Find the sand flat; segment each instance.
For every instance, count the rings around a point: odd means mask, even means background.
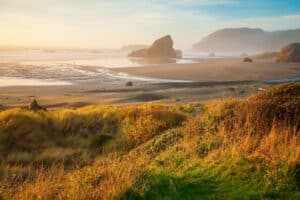
[[[150,77],[164,79],[191,80],[196,82],[163,82],[155,84],[150,82],[143,84],[137,81],[133,81],[133,87],[125,87],[126,80],[118,81],[113,85],[110,81],[101,81],[102,76],[97,79],[63,86],[43,86],[39,85],[33,86],[22,86],[0,87],[0,110],[4,108],[13,107],[28,106],[33,99],[37,99],[44,106],[48,108],[53,109],[64,107],[79,107],[91,104],[128,104],[152,101],[162,101],[168,103],[189,102],[202,102],[210,99],[247,96],[258,91],[258,88],[268,88],[272,83],[261,82],[261,80],[274,80],[283,79],[291,77],[300,77],[300,64],[292,64],[276,63],[269,61],[249,63],[245,63],[238,59],[201,59],[197,64],[165,64],[141,67],[137,68],[123,68],[113,69],[119,72],[124,72],[135,76]],[[35,75],[39,76],[38,71]]]
[[[158,78],[165,79],[178,79],[182,80],[203,81],[229,81],[252,80],[268,80],[285,78],[294,77],[300,77],[300,63],[289,64],[285,63],[278,63],[270,61],[255,61],[252,63],[245,63],[239,58],[227,58],[221,59],[203,59],[199,60],[199,63],[183,64],[169,64],[157,65],[134,68],[119,68],[113,69],[119,72],[127,73],[132,75]]]

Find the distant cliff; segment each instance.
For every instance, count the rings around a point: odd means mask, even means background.
[[[217,31],[207,36],[193,46],[193,50],[197,51],[218,52],[250,52],[275,51],[279,50],[283,46],[289,43],[300,42],[300,29],[279,31],[271,32],[267,32],[261,29],[239,28],[225,28]]]

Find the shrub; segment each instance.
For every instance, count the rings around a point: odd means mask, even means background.
[[[111,135],[107,134],[97,134],[92,140],[91,138],[90,147],[94,148],[98,148],[101,147],[110,140],[114,139],[113,138]]]
[[[148,107],[143,110],[142,112],[138,113],[134,113],[129,117],[125,118],[125,122],[122,131],[122,136],[124,140],[125,144],[122,144],[128,147],[126,148],[131,148],[136,146],[149,140],[155,136],[162,133],[167,129],[174,128],[180,126],[185,119],[186,119],[186,115],[180,112],[176,111],[169,110],[165,107],[152,107],[151,109]]]
[[[136,146],[147,141],[157,134],[163,130],[166,125],[163,121],[156,120],[151,116],[144,116],[138,118],[133,122],[127,122],[128,126],[125,127],[124,134],[125,140],[129,146]]]

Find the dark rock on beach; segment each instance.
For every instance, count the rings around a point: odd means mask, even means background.
[[[133,82],[132,81],[128,81],[127,83],[126,81],[126,86],[130,87],[133,86]]]
[[[251,58],[247,57],[246,58],[245,57],[243,61],[246,62],[253,62],[253,60]]]
[[[29,110],[35,111],[44,110],[42,111],[47,111],[47,109],[39,105],[37,101],[36,100],[35,98],[31,103],[29,107]]]

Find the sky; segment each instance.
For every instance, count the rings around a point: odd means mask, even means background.
[[[0,46],[41,47],[74,48],[119,48],[124,45],[133,44],[150,44],[154,40],[167,34],[171,35],[177,48],[188,48],[208,34],[219,29],[229,27],[241,27],[260,28],[269,31],[300,28],[300,0],[0,0]]]

